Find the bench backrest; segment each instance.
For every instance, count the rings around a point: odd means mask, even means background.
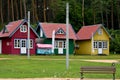
[[[84,66],[80,68],[81,70],[81,72],[104,72],[102,73],[106,72],[115,73],[116,72],[116,68],[113,66]]]

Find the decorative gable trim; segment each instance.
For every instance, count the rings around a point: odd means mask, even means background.
[[[56,32],[55,34],[66,34],[64,30],[61,28],[59,28]]]

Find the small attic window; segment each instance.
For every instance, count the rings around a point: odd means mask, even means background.
[[[58,34],[64,34],[66,33],[62,30],[64,29],[60,29],[55,33]]]
[[[20,32],[27,32],[27,26],[26,25],[22,25],[20,28]]]
[[[102,29],[100,29],[102,28],[98,29],[98,34],[101,35],[102,33]]]
[[[3,29],[3,33],[8,33],[8,31],[6,27],[6,25]]]

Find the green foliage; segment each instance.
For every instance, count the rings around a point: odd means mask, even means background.
[[[119,53],[120,55],[120,30],[110,30],[110,33],[112,37],[112,39],[110,43],[110,51],[114,53]]]
[[[69,3],[69,12],[70,24],[72,24],[75,31],[77,32],[80,28],[82,25],[81,26],[82,22],[82,17],[80,13],[82,13],[81,10],[81,6],[80,8],[81,4],[82,3],[77,3],[76,0],[70,0]],[[59,0],[51,4],[52,8],[53,6],[54,15],[55,17],[54,22],[61,23],[65,23],[66,21],[66,1],[64,0]]]

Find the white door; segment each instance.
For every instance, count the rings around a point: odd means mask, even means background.
[[[22,54],[26,54],[26,39],[22,39],[21,42],[21,51],[20,49],[21,53]]]
[[[2,52],[2,40],[0,40],[0,55]]]
[[[58,54],[63,54],[63,41],[59,41],[58,44]]]
[[[98,47],[98,54],[102,54],[102,45],[103,45],[101,40],[100,42],[99,40]]]

